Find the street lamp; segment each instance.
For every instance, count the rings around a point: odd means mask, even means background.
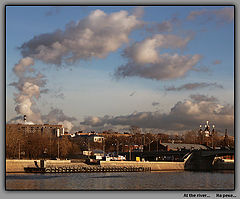
[[[131,138],[133,137],[130,136],[128,141],[129,155],[129,160],[133,159],[131,157]]]
[[[18,138],[18,159],[22,158],[21,157],[21,151],[20,140]]]
[[[117,157],[119,153],[119,142],[116,138],[115,141],[117,141]]]
[[[149,141],[149,145],[148,143],[149,147],[149,153],[150,151],[150,146],[153,141],[150,140],[152,139],[150,139],[147,137],[146,137]]]
[[[212,125],[213,130],[212,128],[212,135],[211,133],[212,139],[212,149],[214,146],[214,142],[213,137],[215,133],[215,128],[214,130],[215,126],[216,125]]]

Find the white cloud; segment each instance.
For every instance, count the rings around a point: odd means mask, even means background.
[[[52,33],[41,34],[26,42],[20,47],[22,54],[25,58],[27,56],[49,63],[60,65],[63,63],[71,63],[81,59],[102,58],[106,57],[110,53],[121,47],[124,43],[128,43],[129,39],[128,36],[133,30],[140,27],[143,23],[138,19],[136,15],[131,15],[126,11],[121,11],[109,14],[107,14],[101,10],[95,10],[87,17],[81,20],[76,23],[72,22],[67,25],[64,31],[58,30]]]
[[[172,79],[178,78],[184,76],[188,71],[193,69],[193,66],[197,64],[201,57],[200,55],[192,55],[194,56],[186,55],[180,55],[176,53],[172,54],[168,53],[160,54],[158,49],[181,49],[185,47],[192,37],[181,38],[181,37],[174,35],[169,35],[157,34],[150,38],[147,38],[141,42],[137,42],[130,46],[131,47],[126,48],[123,55],[128,58],[128,63],[119,67],[115,72],[115,77],[139,76],[145,78],[154,79],[159,80]]]

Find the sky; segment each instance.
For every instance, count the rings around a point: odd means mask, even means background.
[[[6,6],[6,122],[11,123],[21,123],[25,114],[29,123],[50,123],[63,124],[66,130],[70,132],[94,130],[98,132],[111,129],[119,132],[128,131],[130,126],[140,127],[145,132],[178,133],[198,128],[208,120],[210,125],[214,124],[219,132],[223,132],[228,129],[229,134],[233,135],[234,129],[234,6],[228,6]]]

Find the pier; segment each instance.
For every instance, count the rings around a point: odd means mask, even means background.
[[[28,167],[24,168],[25,172],[30,173],[80,173],[105,172],[146,172],[151,171],[151,168],[149,167],[109,167],[93,166],[89,167],[91,166],[83,167],[80,166],[76,167],[52,167],[40,168]]]

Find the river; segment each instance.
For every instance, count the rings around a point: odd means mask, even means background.
[[[53,174],[6,174],[6,189],[9,190],[234,190],[234,171],[201,172],[185,171],[172,171],[170,172],[130,172],[98,173],[75,173]]]

